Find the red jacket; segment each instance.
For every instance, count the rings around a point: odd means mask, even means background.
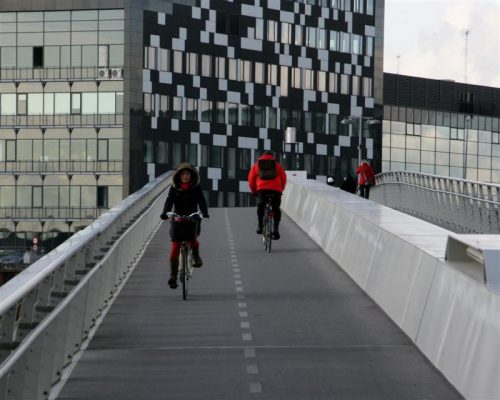
[[[371,166],[365,161],[363,161],[357,168],[355,172],[359,175],[358,180],[358,184],[361,185],[366,185],[366,180],[368,180],[372,182],[372,184],[375,184],[375,175],[373,170]]]
[[[259,172],[258,161],[254,163],[254,164],[250,170],[248,176],[248,181],[251,192],[255,195],[258,191],[265,190],[271,190],[276,191],[282,193],[285,187],[287,179],[286,173],[278,162],[276,164],[276,170],[277,174],[274,179],[264,180],[259,177]],[[274,159],[273,155],[262,155],[258,160],[269,160]]]

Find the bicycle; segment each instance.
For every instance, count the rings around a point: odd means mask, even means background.
[[[267,252],[271,252],[273,236],[274,220],[274,212],[272,206],[272,195],[265,195],[265,204],[263,222],[263,231],[262,235],[263,239],[264,247]]]
[[[192,278],[193,270],[193,262],[192,251],[188,243],[193,240],[195,240],[197,236],[199,219],[193,217],[197,217],[201,218],[201,211],[200,211],[187,215],[180,215],[173,212],[166,213],[169,217],[173,217],[171,221],[172,227],[172,241],[179,241],[181,244],[179,260],[179,265],[178,278],[182,286],[182,292],[183,300],[186,300],[188,295],[188,281]]]

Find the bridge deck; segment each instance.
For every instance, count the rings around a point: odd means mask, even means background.
[[[206,265],[195,272],[189,301],[183,302],[180,290],[170,290],[167,285],[168,224],[163,224],[60,393],[58,399],[121,399],[286,399],[456,399],[461,397],[426,360],[419,351],[374,303],[301,230],[285,217],[282,226],[282,240],[275,242],[272,254],[265,253],[260,239],[255,233],[255,210],[247,208],[232,209],[211,209],[211,219],[202,226],[202,255]]]

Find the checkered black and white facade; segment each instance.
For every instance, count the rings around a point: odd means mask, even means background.
[[[348,173],[352,173],[358,157],[359,123],[363,123],[363,156],[379,164],[377,127],[367,124],[368,119],[377,116],[376,81],[381,70],[377,44],[378,15],[383,15],[383,2],[376,5],[374,0],[330,0],[302,1],[274,0],[231,1],[197,0],[194,6],[174,2],[170,13],[144,11],[143,132],[145,147],[145,161],[156,174],[172,168],[180,161],[190,161],[200,168],[205,190],[210,192],[210,205],[248,205],[246,176],[251,165],[263,150],[273,150],[283,162],[283,148],[286,155],[284,163],[288,169],[305,169],[310,177],[323,178],[330,174],[340,179]],[[284,145],[284,131],[287,126],[297,127],[296,143]]]

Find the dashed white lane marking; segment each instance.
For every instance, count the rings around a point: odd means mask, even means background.
[[[246,366],[247,372],[249,374],[258,374],[259,372],[257,365],[251,364],[250,364]]]
[[[240,311],[247,308],[247,303],[239,300],[245,300],[244,287],[233,237],[233,234],[231,230],[231,222],[230,222],[227,209],[225,211],[227,233],[230,257],[230,262],[233,268],[234,280],[236,294],[236,298],[238,301],[238,308],[241,310],[237,312],[241,319],[246,319],[240,321],[240,328],[245,331],[241,335],[243,341],[248,343],[253,341],[253,337],[250,331],[250,323],[247,319],[249,315],[247,311]],[[260,382],[249,382],[249,392],[253,394],[258,394],[262,393],[262,386]],[[246,373],[253,376],[258,375],[259,371],[257,364],[246,364]],[[244,350],[244,357],[247,359],[256,359],[256,353],[255,348],[247,347]]]
[[[262,391],[262,387],[260,383],[250,383],[249,388],[250,393],[261,393]]]
[[[242,340],[245,341],[252,341],[253,339],[252,334],[250,333],[242,333]]]
[[[244,354],[245,358],[255,358],[256,356],[256,352],[254,348],[247,348],[244,350]]]

